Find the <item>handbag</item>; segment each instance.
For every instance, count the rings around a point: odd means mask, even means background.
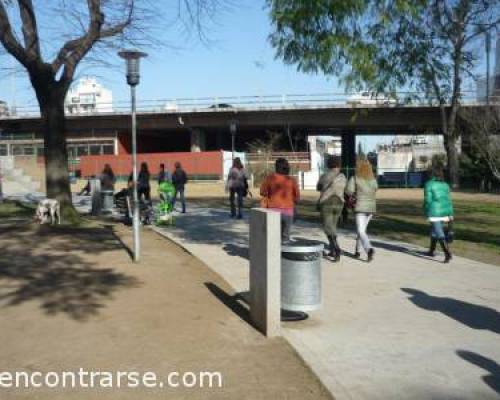
[[[355,182],[355,191],[351,195],[345,194],[344,195],[344,199],[346,207],[346,208],[351,209],[355,209],[357,201],[356,190],[356,185],[357,185],[356,181],[356,177],[354,178]]]
[[[451,219],[448,223],[447,229],[445,231],[445,236],[446,242],[451,243],[454,241],[454,237],[455,235],[453,229],[453,222]]]

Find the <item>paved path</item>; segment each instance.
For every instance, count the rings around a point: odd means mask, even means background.
[[[457,257],[449,265],[441,264],[442,254],[433,261],[422,255],[422,249],[403,244],[374,240],[377,256],[372,264],[344,256],[338,265],[323,260],[323,309],[313,313],[308,321],[284,324],[284,335],[337,399],[500,399],[500,268]],[[161,228],[162,233],[179,243],[229,282],[236,291],[248,291],[248,220],[232,221],[226,212],[209,209],[197,208],[177,218],[175,227]],[[294,236],[324,239],[321,231],[315,226],[300,224],[294,228]],[[341,236],[340,243],[342,248],[353,251],[353,236]]]
[[[37,226],[26,220],[24,224],[0,223],[0,339],[0,372],[26,371],[42,373],[85,370],[95,372],[154,372],[163,383],[170,372],[192,372],[197,375],[202,371],[219,372],[223,375],[223,388],[209,388],[207,379],[204,388],[124,388],[115,388],[73,389],[65,388],[16,389],[0,387],[0,399],[78,400],[83,399],[168,399],[256,399],[311,400],[331,398],[328,393],[287,342],[281,338],[269,341],[244,322],[245,314],[236,315],[223,304],[232,296],[231,289],[224,280],[198,260],[152,231],[144,230],[142,237],[142,263],[133,265],[123,244],[130,246],[131,231],[123,226],[74,229],[66,227]]]

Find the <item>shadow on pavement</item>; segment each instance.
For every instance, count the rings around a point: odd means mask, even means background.
[[[390,251],[403,253],[409,255],[419,258],[422,258],[431,261],[438,262],[442,262],[438,258],[434,258],[427,256],[425,251],[419,251],[408,248],[402,245],[384,242],[377,240],[371,240],[372,245],[376,248],[379,248]]]
[[[440,312],[449,317],[457,321],[474,329],[487,330],[500,334],[500,313],[494,309],[484,306],[474,304],[458,300],[452,298],[432,296],[422,291],[410,288],[400,288],[404,292],[410,294],[409,300],[418,307],[430,311],[435,311]]]
[[[500,394],[500,365],[496,362],[490,359],[473,352],[462,350],[457,350],[457,355],[463,359],[481,368],[490,373],[491,374],[482,376],[482,380],[492,389],[497,393]]]
[[[0,229],[2,248],[2,256],[0,260],[0,305],[4,307],[16,306],[31,301],[39,302],[42,310],[49,315],[64,314],[73,319],[82,321],[98,314],[99,310],[105,307],[105,302],[110,300],[116,290],[136,287],[140,284],[137,279],[109,268],[98,267],[86,257],[87,252],[92,255],[97,254],[105,260],[112,256],[111,251],[122,250],[122,246],[109,230],[101,228],[53,228],[44,226],[38,227],[34,226],[22,227],[18,226],[14,229]]]
[[[250,317],[249,309],[241,304],[240,301],[246,302],[245,298],[243,293],[238,293],[234,295],[230,295],[214,283],[210,282],[205,282],[205,285],[210,292],[220,301],[225,305],[233,312],[237,315],[245,322],[252,325]]]
[[[228,243],[224,244],[223,249],[229,256],[235,256],[243,258],[247,260],[249,260],[249,250],[248,246],[242,245],[236,245],[231,243]]]

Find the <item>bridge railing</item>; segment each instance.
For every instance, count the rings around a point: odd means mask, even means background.
[[[215,112],[289,109],[344,107],[417,107],[433,105],[437,106],[438,102],[434,99],[417,92],[399,92],[394,96],[380,94],[370,98],[362,98],[359,94],[349,93],[282,94],[243,96],[220,96],[191,98],[139,99],[137,106],[138,113],[175,113],[198,112]],[[100,103],[95,106],[91,104],[74,104],[66,107],[66,116],[75,116],[117,114],[130,114],[130,102],[127,100],[110,103]],[[33,103],[16,107],[0,114],[0,118],[9,119],[32,117],[40,117],[40,112],[37,104]],[[461,101],[464,105],[482,105],[486,103],[485,99],[477,99],[477,92],[464,92]],[[489,100],[491,104],[500,104],[500,96],[491,96]]]

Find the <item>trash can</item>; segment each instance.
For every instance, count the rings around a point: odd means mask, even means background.
[[[306,240],[295,240],[282,245],[281,250],[281,306],[282,310],[301,312],[311,311],[319,309],[322,303],[321,290],[321,259],[324,246],[322,242]]]
[[[114,206],[114,192],[110,190],[103,190],[101,191],[102,201],[102,210],[105,212],[111,212]]]

